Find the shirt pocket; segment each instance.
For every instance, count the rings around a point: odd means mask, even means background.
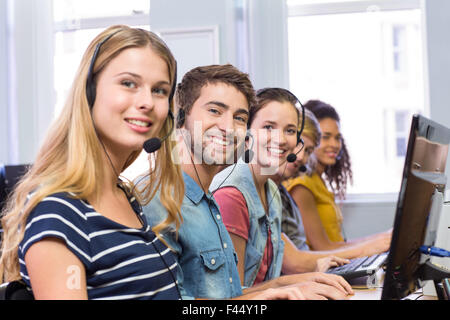
[[[200,255],[202,262],[206,269],[211,271],[215,271],[221,267],[225,262],[225,258],[223,253],[221,249],[216,249],[214,250],[204,251],[200,253]]]

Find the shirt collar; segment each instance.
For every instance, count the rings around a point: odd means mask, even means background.
[[[205,194],[203,190],[201,188],[187,173],[183,171],[183,175],[185,186],[185,196],[189,198],[194,204],[198,205],[198,204],[202,199]]]

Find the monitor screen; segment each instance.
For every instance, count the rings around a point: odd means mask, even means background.
[[[416,291],[420,286],[418,270],[421,265],[421,253],[419,249],[424,243],[426,237],[430,213],[434,206],[439,205],[439,201],[435,200],[437,195],[445,193],[446,180],[445,169],[450,140],[450,130],[439,124],[420,115],[413,115],[399,195],[397,205],[389,254],[387,260],[385,276],[381,299],[400,299]]]

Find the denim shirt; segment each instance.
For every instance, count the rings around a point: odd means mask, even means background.
[[[249,165],[240,160],[236,165],[233,165],[225,169],[215,176],[209,190],[214,191],[220,187],[236,187],[242,194],[246,202],[249,214],[249,220],[250,224],[249,235],[245,253],[245,262],[244,287],[250,287],[253,285],[262,262],[268,236],[268,228],[270,228],[271,234],[271,240],[273,248],[273,259],[266,275],[266,281],[280,276],[282,265],[284,249],[284,243],[281,238],[281,199],[276,183],[269,179],[266,183],[266,196],[270,205],[268,215],[265,211],[258,194]]]
[[[230,237],[223,223],[217,204],[210,193],[206,194],[190,176],[183,172],[185,187],[185,194],[181,209],[183,221],[178,231],[178,238],[176,238],[173,226],[163,232],[162,237],[176,253],[179,266],[177,273],[177,281],[183,299],[206,298],[224,299],[242,295],[242,289],[237,268],[237,257]],[[167,216],[167,211],[159,201],[159,191],[149,204],[143,207],[143,211],[150,225],[155,226],[165,220]]]

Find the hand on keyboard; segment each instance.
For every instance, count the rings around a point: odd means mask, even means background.
[[[364,257],[353,259],[351,259],[349,263],[345,265],[332,268],[326,272],[329,273],[340,275],[347,280],[354,278],[363,276],[370,275],[376,272],[378,268],[380,268],[386,259],[388,253],[383,253],[368,257]]]
[[[316,270],[314,271],[321,272],[325,272],[329,269],[335,267],[337,267],[350,263],[350,260],[334,256],[328,256],[317,260]]]

